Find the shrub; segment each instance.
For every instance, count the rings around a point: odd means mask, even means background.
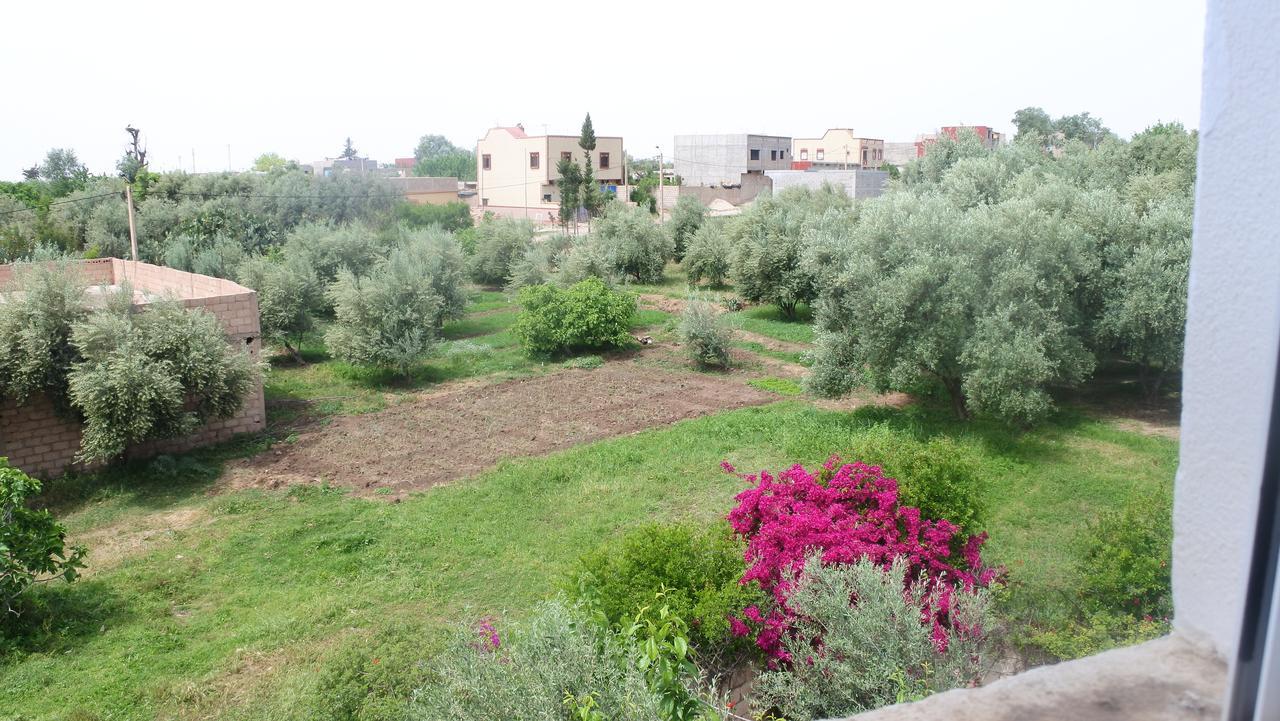
[[[1165,635],[1170,631],[1169,619],[1152,618],[1136,619],[1125,612],[1096,612],[1069,621],[1062,627],[1031,633],[1026,640],[1060,660],[1068,660],[1092,655],[1115,648],[1133,645]]]
[[[782,641],[785,652],[798,661],[785,669],[766,670],[756,679],[754,704],[761,709],[774,709],[788,719],[836,718],[977,682],[987,629],[991,624],[989,599],[985,591],[969,592],[949,586],[914,582],[908,571],[911,565],[904,557],[895,557],[886,567],[866,559],[845,565],[825,565],[815,556],[810,556],[801,573],[788,575],[794,585],[787,603],[796,620],[792,632]],[[928,623],[915,622],[922,610],[948,607],[950,622],[948,644],[939,647]]]
[[[313,327],[313,316],[325,305],[323,288],[313,268],[297,258],[255,256],[241,265],[238,272],[238,282],[256,291],[263,337],[280,345],[300,363],[302,357],[298,352],[303,335]]]
[[[129,445],[151,439],[171,438],[189,434],[210,419],[231,417],[237,411],[258,377],[258,369],[246,353],[229,345],[217,318],[202,309],[187,309],[174,301],[155,302],[142,311],[130,305],[133,293],[126,287],[110,300],[110,306],[74,326],[72,342],[81,359],[74,364],[68,378],[71,404],[85,416],[80,461],[102,461],[122,454]]]
[[[464,286],[466,279],[466,261],[461,249],[453,235],[435,226],[417,230],[401,230],[400,248],[412,257],[413,261],[430,280],[431,288],[442,301],[432,323],[437,329],[442,328],[445,321],[459,319],[464,315],[467,302],[467,293]]]
[[[1105,513],[1082,534],[1076,568],[1079,577],[1082,604],[1086,612],[1127,615],[1134,619],[1167,618],[1172,612],[1171,595],[1172,499],[1167,490],[1148,495],[1133,495],[1122,507]]]
[[[707,208],[699,201],[691,196],[682,196],[678,200],[673,210],[670,225],[670,230],[673,242],[673,248],[674,258],[679,261],[684,258],[686,249],[690,241],[706,220],[707,216]]]
[[[37,583],[59,580],[75,581],[87,550],[80,546],[67,549],[65,545],[65,530],[47,510],[31,510],[26,503],[27,499],[39,493],[41,483],[9,465],[7,458],[0,456],[0,616],[0,630],[10,625],[20,612],[20,596]]]
[[[652,283],[661,281],[666,262],[672,256],[673,242],[644,210],[619,203],[608,205],[604,214],[595,224],[593,234],[612,270],[639,283]]]
[[[900,505],[897,482],[861,462],[843,465],[833,456],[818,473],[810,473],[797,463],[776,477],[766,471],[745,478],[753,486],[737,495],[738,505],[728,515],[735,532],[746,541],[748,567],[742,582],[755,582],[772,597],[772,608],[766,616],[751,607],[743,611],[751,626],[735,621],[735,634],[755,634],[756,644],[776,661],[787,663],[792,660],[781,642],[796,620],[787,603],[792,584],[787,576],[802,572],[808,555],[817,551],[822,564],[848,564],[864,559],[887,568],[898,555],[909,559],[908,577],[931,587],[960,585],[967,590],[987,586],[997,575],[997,571],[983,566],[980,551],[986,534],[970,536],[962,551],[963,561],[952,558],[952,541],[960,529],[946,519],[923,519],[918,508]],[[935,641],[945,646],[949,621],[945,605],[931,616]]]
[[[884,425],[876,425],[859,435],[854,446],[858,458],[867,464],[880,467],[883,474],[897,480],[900,502],[904,505],[919,508],[922,518],[934,520],[944,519],[955,525],[963,532],[976,533],[985,522],[986,508],[984,489],[979,475],[977,459],[972,451],[949,438],[937,437],[922,441]]]
[[[507,282],[515,263],[521,259],[532,242],[534,235],[534,225],[528,221],[497,219],[487,219],[476,228],[475,249],[470,261],[470,275],[475,282],[488,285],[501,285]]]
[[[730,257],[732,249],[732,243],[723,222],[710,220],[700,227],[690,239],[682,262],[690,283],[697,283],[704,280],[713,286],[723,285],[730,272]]]
[[[630,649],[597,623],[580,607],[551,601],[541,606],[522,628],[502,629],[489,620],[455,634],[446,649],[426,665],[428,680],[415,693],[408,718],[414,721],[487,721],[498,718],[543,721],[567,719],[566,696],[572,697],[578,705],[595,706],[603,718],[636,721],[662,718],[657,694],[651,691],[642,671],[632,662]],[[581,704],[586,697],[593,699],[589,704]]]
[[[739,293],[750,302],[775,304],[789,318],[794,318],[797,306],[802,303],[810,303],[817,294],[816,280],[810,264],[803,262],[808,241],[806,227],[829,210],[849,207],[850,202],[842,190],[825,184],[821,190],[789,189],[772,198],[762,198],[731,224],[729,234],[732,245],[732,276]]]
[[[574,241],[561,254],[559,271],[555,279],[562,285],[570,285],[589,278],[598,278],[607,285],[612,285],[618,281],[618,274],[613,268],[601,241],[597,237],[588,236]]]
[[[382,240],[370,227],[357,223],[340,225],[329,222],[313,222],[299,225],[290,232],[283,247],[286,257],[300,260],[311,266],[323,282],[330,282],[336,279],[340,269],[345,268],[357,275],[365,275],[385,255],[386,248]]]
[[[628,332],[636,313],[636,297],[626,293],[610,290],[598,278],[589,278],[565,289],[547,284],[522,288],[519,297],[522,309],[512,327],[512,332],[531,354],[553,354],[582,349],[592,349],[626,345],[631,339]]]
[[[732,361],[730,350],[732,339],[732,332],[723,316],[712,301],[700,296],[690,296],[687,300],[682,314],[679,329],[679,337],[691,359],[702,367],[728,367]]]
[[[638,527],[582,556],[573,572],[570,591],[600,609],[611,624],[624,624],[646,606],[652,606],[657,592],[664,591],[663,604],[689,624],[691,641],[702,654],[713,656],[740,644],[730,632],[729,618],[743,607],[764,600],[758,589],[737,583],[744,571],[743,546],[724,523],[702,527],[686,523],[653,523]]]
[[[449,232],[455,232],[474,226],[469,206],[461,202],[452,202],[440,205],[405,202],[396,206],[395,215],[400,222],[414,228],[424,228],[435,225]]]
[[[352,364],[385,368],[403,376],[427,353],[435,340],[437,323],[443,311],[445,301],[434,288],[431,249],[425,246],[405,246],[394,251],[365,277],[358,276],[349,269],[339,271],[338,281],[328,291],[335,308],[335,321],[325,335],[326,346],[339,358]]]
[[[85,304],[86,285],[72,267],[64,263],[16,265],[15,280],[0,299],[0,396],[14,398],[20,405],[34,395],[44,393],[64,414],[70,411],[67,381],[71,366],[77,357],[71,338],[73,326],[88,316],[88,310]]]

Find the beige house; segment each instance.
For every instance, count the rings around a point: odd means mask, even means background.
[[[505,217],[524,217],[537,222],[548,222],[555,218],[559,207],[558,174],[555,167],[562,157],[582,166],[585,154],[578,144],[579,135],[555,135],[533,136],[526,134],[522,126],[491,128],[477,144],[477,189],[480,209]],[[597,145],[591,156],[593,175],[607,193],[624,185],[625,174],[622,137],[597,136]]]
[[[884,140],[856,137],[852,129],[846,128],[828,129],[821,138],[793,138],[792,143],[792,168],[797,169],[821,169],[878,168],[884,163]]]
[[[405,199],[412,203],[437,205],[460,201],[458,179],[454,177],[396,177],[388,178],[388,183],[404,195]]]

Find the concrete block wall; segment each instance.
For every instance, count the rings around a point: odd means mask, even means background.
[[[230,344],[245,349],[255,361],[261,359],[262,351],[258,305],[255,292],[228,281],[143,263],[106,259],[102,261],[85,261],[86,274],[99,274],[102,285],[118,285],[126,280],[149,296],[178,298],[186,307],[203,309],[213,314],[225,329]],[[10,463],[36,477],[51,478],[70,470],[88,470],[87,466],[75,462],[83,431],[78,423],[66,420],[56,413],[50,399],[38,395],[19,407],[12,399],[0,399],[0,456],[7,456]],[[262,387],[259,383],[246,397],[240,411],[230,418],[212,421],[190,436],[144,443],[128,449],[126,457],[143,458],[162,453],[173,453],[224,441],[240,434],[261,432],[265,427],[265,401]],[[13,273],[10,266],[0,266],[0,273]],[[0,275],[0,283],[9,276]]]

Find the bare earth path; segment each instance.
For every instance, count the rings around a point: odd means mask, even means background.
[[[350,487],[363,494],[379,493],[393,496],[476,474],[507,458],[539,455],[718,411],[777,401],[777,396],[727,378],[648,367],[631,362],[611,362],[596,370],[572,370],[478,387],[467,387],[407,402],[376,413],[334,418],[330,424],[302,433],[296,442],[233,464],[224,476],[222,487],[276,487],[286,484],[323,482]]]

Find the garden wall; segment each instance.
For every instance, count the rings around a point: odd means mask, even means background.
[[[256,293],[233,282],[139,262],[110,259],[97,259],[78,263],[86,280],[94,285],[117,286],[127,282],[133,287],[138,306],[162,298],[176,298],[186,306],[203,308],[219,319],[231,344],[245,348],[254,360],[261,358],[260,326]],[[68,470],[84,468],[73,460],[80,446],[81,426],[58,416],[48,398],[39,395],[20,407],[11,399],[0,399],[0,456],[8,456],[10,464],[38,477],[54,477]],[[241,410],[231,418],[211,422],[192,435],[184,438],[150,442],[133,447],[126,453],[130,457],[145,457],[162,453],[178,452],[226,440],[237,434],[259,432],[265,427],[265,414],[263,390],[260,382],[245,399]],[[0,288],[12,278],[12,266],[0,266]]]

